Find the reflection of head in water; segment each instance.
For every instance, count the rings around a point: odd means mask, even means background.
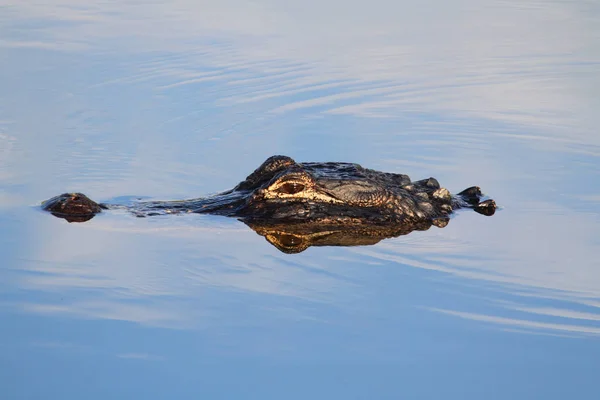
[[[372,225],[325,225],[309,223],[275,224],[262,223],[254,221],[244,221],[247,225],[279,250],[288,254],[299,253],[312,246],[360,246],[373,245],[384,239],[406,235],[414,231],[426,231],[433,225],[443,229],[449,222],[448,218],[428,221],[424,221],[416,224],[412,223],[407,223],[388,226]]]

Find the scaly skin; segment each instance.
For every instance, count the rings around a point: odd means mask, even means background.
[[[430,226],[435,220],[445,220],[457,208],[470,208],[484,215],[493,215],[497,207],[493,200],[481,201],[482,194],[478,187],[471,187],[453,196],[433,178],[413,182],[407,175],[380,172],[349,163],[297,163],[287,156],[272,156],[243,181],[231,190],[210,197],[176,201],[161,201],[141,202],[128,206],[121,206],[97,203],[80,193],[66,193],[52,198],[42,203],[43,209],[70,222],[85,222],[107,208],[125,208],[138,216],[179,213],[205,213],[237,217],[248,222],[259,222],[262,226],[294,223],[309,224],[316,226],[396,225],[397,231],[399,224],[409,227]]]

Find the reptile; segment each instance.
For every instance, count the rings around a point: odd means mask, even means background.
[[[107,210],[124,208],[139,217],[168,214],[187,213],[212,214],[238,218],[249,224],[277,226],[295,224],[307,226],[370,226],[390,227],[390,232],[405,232],[445,221],[456,209],[467,208],[488,216],[493,215],[497,207],[493,199],[484,199],[479,187],[473,186],[453,195],[433,178],[412,181],[406,174],[381,172],[352,163],[336,162],[314,162],[298,163],[289,157],[277,155],[269,158],[245,179],[230,190],[207,197],[172,201],[142,201],[127,205],[98,203],[81,193],[64,193],[42,202],[43,209],[70,222],[84,222]]]

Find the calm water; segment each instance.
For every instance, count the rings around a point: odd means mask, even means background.
[[[596,398],[600,354],[600,5],[593,1],[343,1],[339,0],[303,1],[106,1],[90,6],[74,0],[0,1],[0,391],[3,399],[153,399],[176,398],[235,399],[393,399],[406,398],[533,399]],[[65,191],[82,191],[94,199],[124,201],[135,196],[162,199],[195,197],[231,188],[271,154],[286,154],[300,161],[352,161],[374,169],[410,174],[413,179],[434,176],[453,192],[477,184],[503,207],[491,218],[462,211],[447,225],[361,247],[312,247],[296,255],[283,254],[241,222],[223,217],[191,215],[140,219],[112,211],[83,224],[70,224],[39,211],[38,202]]]

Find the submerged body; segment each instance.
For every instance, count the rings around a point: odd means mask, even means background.
[[[367,224],[387,225],[392,224],[413,224],[447,218],[456,208],[471,208],[484,215],[493,215],[497,206],[493,200],[481,201],[482,195],[478,187],[471,187],[453,196],[433,178],[416,181],[411,181],[407,175],[381,172],[364,168],[357,164],[347,163],[297,163],[287,156],[272,156],[244,180],[231,190],[210,197],[177,201],[160,201],[140,202],[130,206],[121,206],[97,203],[80,193],[66,193],[52,198],[42,203],[42,208],[71,222],[84,222],[103,210],[114,208],[126,208],[137,216],[146,216],[175,213],[205,213],[237,217],[249,221],[260,221],[273,224],[288,223],[340,224],[346,225]]]

